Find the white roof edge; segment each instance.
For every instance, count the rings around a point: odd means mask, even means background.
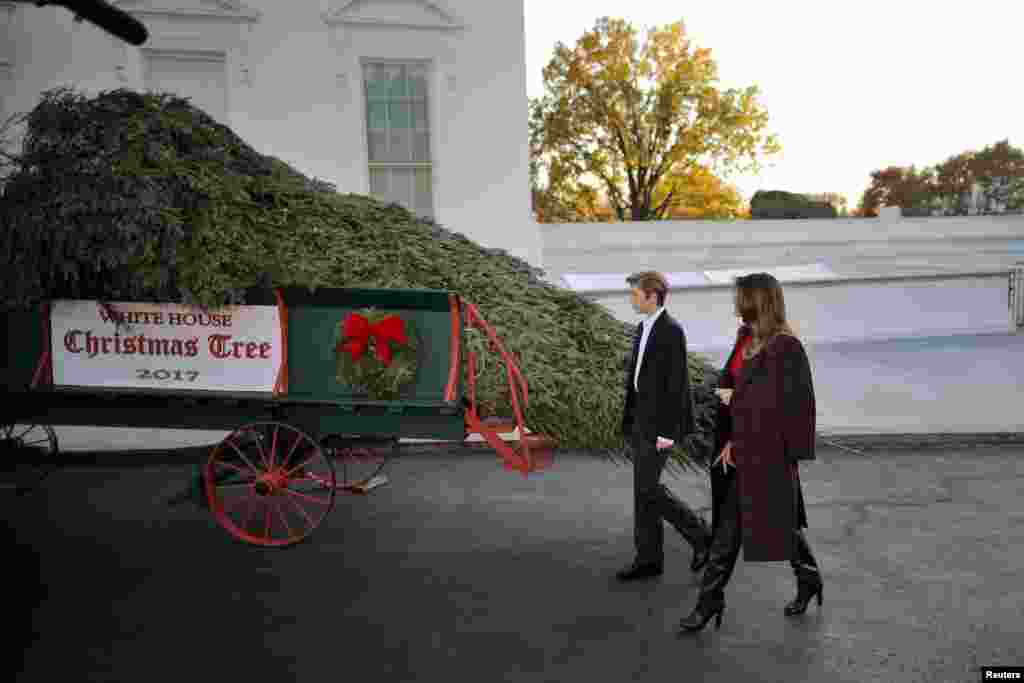
[[[839,278],[826,263],[819,263],[761,268],[722,269],[718,270],[669,272],[664,273],[669,282],[670,289],[726,284],[731,284],[737,276],[758,272],[769,272],[781,282],[792,282],[810,280],[830,280]],[[561,280],[571,289],[582,292],[591,291],[627,291],[629,287],[626,280],[630,273],[577,273],[571,272],[561,274]]]

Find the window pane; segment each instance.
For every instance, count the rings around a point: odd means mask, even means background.
[[[191,98],[192,104],[222,122],[226,121],[228,82],[224,58],[196,59],[181,59],[149,54],[146,56],[147,78],[147,85],[150,90],[174,93],[179,96]]]
[[[413,133],[413,161],[422,162],[430,162],[429,133],[425,131],[417,131]]]
[[[415,169],[415,213],[420,216],[433,218],[432,201],[432,182],[431,169]]]
[[[368,134],[369,141],[368,154],[370,161],[384,161],[388,160],[387,155],[387,132],[380,130],[370,130]]]
[[[410,112],[411,118],[411,123],[412,127],[418,130],[424,130],[428,129],[427,114],[427,105],[425,101],[416,101],[412,103]]]
[[[390,119],[390,125],[392,129],[408,129],[412,127],[412,109],[409,103],[405,102],[393,102],[388,104]]]
[[[412,132],[407,129],[402,130],[391,130],[389,133],[389,146],[387,156],[387,161],[408,162],[412,160]]]
[[[378,64],[366,64],[364,67],[364,77],[366,84],[366,88],[367,96],[371,98],[386,98],[390,87],[390,74],[388,65]]]
[[[407,95],[406,70],[404,65],[395,65],[394,69],[391,73],[391,79],[389,94],[390,98],[403,97]]]
[[[402,168],[389,169],[390,177],[390,184],[388,196],[389,201],[397,203],[405,207],[410,210],[413,210],[412,204],[413,190],[413,176],[412,169]]]
[[[405,78],[403,66],[399,64],[374,63],[366,66],[367,95],[373,98],[387,99],[397,93],[402,93],[405,89]]]
[[[370,170],[370,194],[379,199],[386,199],[388,191],[388,173],[387,169],[380,169],[374,168]]]
[[[427,69],[425,65],[410,65],[409,70],[409,95],[418,98],[425,98],[427,94]]]
[[[372,129],[386,129],[388,120],[387,117],[387,103],[379,101],[371,101],[368,105],[368,127]]]

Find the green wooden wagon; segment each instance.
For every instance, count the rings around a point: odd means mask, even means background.
[[[336,464],[353,465],[363,455],[380,464],[382,448],[399,449],[402,438],[459,443],[478,433],[498,452],[508,469],[527,474],[550,464],[552,440],[527,432],[522,410],[528,405],[528,386],[516,363],[474,305],[447,291],[382,289],[282,289],[249,292],[246,306],[206,312],[175,305],[133,302],[53,301],[30,311],[5,312],[6,367],[0,381],[5,406],[0,417],[0,448],[8,461],[29,464],[73,458],[60,456],[54,425],[224,430],[231,434],[208,450],[199,466],[205,502],[218,523],[239,540],[261,546],[290,546],[308,537],[333,508],[336,492],[357,484],[351,476],[338,477]],[[464,331],[471,326],[482,329],[505,365],[514,416],[504,420],[480,420],[475,396],[476,354],[466,350]],[[399,366],[405,368],[404,382],[392,383],[389,394],[380,395],[382,378]],[[520,439],[509,444],[499,434],[518,427]]]

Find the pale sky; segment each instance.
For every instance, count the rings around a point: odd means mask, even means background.
[[[760,176],[730,178],[747,201],[756,189],[776,189],[802,193],[841,192],[853,208],[870,181],[870,171],[892,165],[931,165],[969,149],[979,149],[1006,138],[1015,146],[1024,148],[1024,3],[1019,0],[976,0],[969,2],[902,0],[843,2],[802,0],[706,2],[689,3],[660,0],[525,0],[527,91],[531,98],[543,93],[542,71],[558,41],[571,45],[602,16],[622,18],[641,30],[682,20],[694,44],[711,49],[719,68],[719,88],[757,86],[769,115],[769,130],[778,134],[784,150]]]

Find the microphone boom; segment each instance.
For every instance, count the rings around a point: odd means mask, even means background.
[[[36,6],[55,5],[62,6],[72,12],[78,20],[84,19],[108,32],[124,41],[137,46],[144,44],[148,38],[148,31],[143,23],[128,13],[110,4],[104,0],[31,0]]]

